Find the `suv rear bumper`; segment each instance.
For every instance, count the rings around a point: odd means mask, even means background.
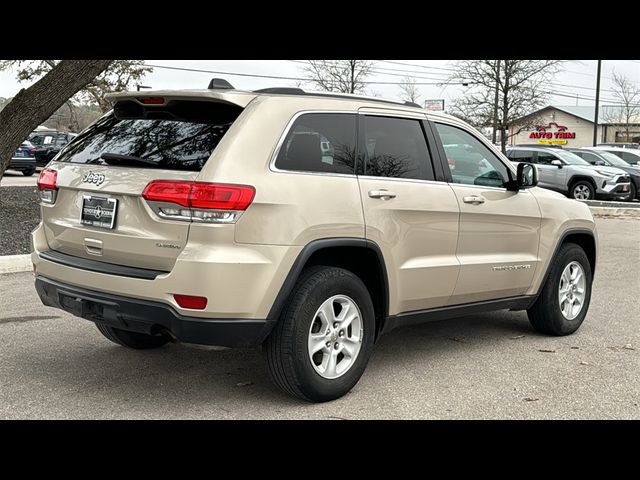
[[[38,275],[35,281],[35,288],[44,305],[61,309],[79,317],[125,330],[149,334],[156,334],[166,330],[179,341],[188,343],[234,347],[256,346],[262,343],[270,332],[275,322],[265,320],[245,319],[230,319],[191,317],[180,315],[170,306],[162,303],[119,296],[72,286]]]
[[[36,168],[36,161],[34,157],[13,157],[10,161],[8,169],[23,170],[31,170]]]

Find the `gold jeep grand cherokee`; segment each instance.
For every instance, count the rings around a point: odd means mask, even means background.
[[[114,93],[112,110],[72,140],[49,164],[38,180],[43,220],[32,235],[36,289],[43,303],[93,321],[108,340],[133,349],[157,348],[173,341],[228,346],[262,346],[273,382],[289,394],[310,401],[328,401],[346,394],[360,379],[378,338],[396,327],[498,309],[526,310],[536,331],[562,336],[577,331],[587,314],[596,259],[595,224],[587,206],[536,186],[538,173],[532,164],[513,165],[480,134],[457,118],[423,110],[418,105],[357,96],[306,92],[291,87],[241,92],[216,79],[207,90]]]

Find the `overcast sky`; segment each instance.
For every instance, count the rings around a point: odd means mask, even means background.
[[[211,77],[225,78],[236,88],[249,90],[277,86],[296,86],[296,80],[262,78],[232,75],[234,73],[300,78],[305,76],[301,70],[303,63],[293,60],[243,60],[239,61],[221,60],[146,60],[151,65],[218,71],[226,73],[210,73],[173,70],[165,68],[157,68],[143,80],[143,84],[158,89],[206,88]],[[426,99],[445,99],[446,104],[464,93],[465,87],[440,85],[451,71],[454,61],[405,60],[377,61],[375,68],[375,73],[368,78],[368,82],[401,82],[404,76],[413,76],[416,82],[432,83],[437,85],[418,85],[422,102]],[[555,94],[549,99],[552,105],[594,105],[597,61],[566,61],[561,72],[557,74],[550,90]],[[640,86],[640,60],[619,61],[605,60],[602,64],[601,104],[611,103],[611,75],[614,70],[627,76]],[[12,72],[0,72],[0,97],[13,97],[20,88],[28,86],[28,82],[18,83]],[[401,93],[398,85],[380,83],[368,84],[367,93],[397,100]]]

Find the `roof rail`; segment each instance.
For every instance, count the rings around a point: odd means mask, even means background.
[[[409,101],[405,101],[404,104],[405,105],[418,108],[423,108],[420,105],[414,102]]]
[[[223,79],[219,78],[213,78],[210,82],[208,88],[209,89],[234,89],[234,87],[227,81]]]
[[[271,87],[252,91],[255,93],[275,94],[299,95],[321,97],[326,97],[344,99],[357,99],[396,105],[403,105],[422,109],[422,106],[416,103],[407,101],[398,101],[374,97],[370,97],[352,94],[348,94],[332,92],[307,92],[299,88],[287,87]]]
[[[284,87],[274,87],[272,88],[266,88],[252,91],[255,93],[261,93],[280,94],[299,95],[303,95],[307,93],[300,88]]]

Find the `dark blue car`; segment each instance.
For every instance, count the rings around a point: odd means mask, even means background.
[[[23,175],[30,176],[36,171],[36,160],[35,156],[36,148],[28,141],[24,141],[12,157],[8,167],[9,169],[22,171]]]

